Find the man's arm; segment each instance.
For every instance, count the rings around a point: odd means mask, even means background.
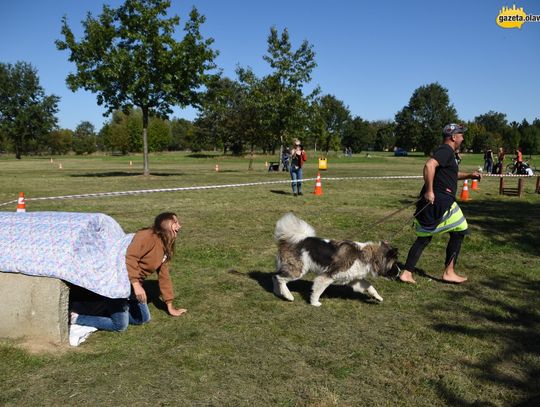
[[[424,195],[425,200],[433,204],[435,199],[435,196],[433,190],[433,182],[435,174],[435,171],[439,164],[435,159],[431,158],[426,162],[423,170],[423,174],[426,191]]]
[[[476,179],[480,180],[481,178],[481,173],[477,171],[473,171],[472,173],[459,172],[458,175],[458,180],[471,179]]]

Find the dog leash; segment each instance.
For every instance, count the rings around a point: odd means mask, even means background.
[[[393,238],[397,237],[398,236],[404,231],[406,226],[424,210],[432,203],[428,202],[423,207],[409,218],[408,218],[406,223],[405,224],[397,233],[393,234]],[[421,198],[420,199],[415,202],[415,203],[419,201]]]
[[[367,230],[369,231],[376,227],[377,226],[383,223],[394,216],[420,201],[423,198],[420,198],[415,201],[406,205],[405,206],[401,208],[382,218],[370,226]],[[423,210],[426,208],[424,207],[424,208],[412,217],[414,217]]]
[[[418,203],[422,198],[421,196],[420,198],[411,203],[408,204],[401,208],[382,218],[370,226],[367,230],[370,231],[379,225],[385,222],[389,219],[400,213],[406,209]],[[397,233],[393,234],[393,238],[394,238],[403,232],[406,225],[415,218],[432,203],[428,202],[424,206],[410,217],[405,224]]]
[[[379,220],[373,224],[368,229],[370,232],[374,227],[383,223],[392,217],[403,211],[408,208],[418,203],[422,198],[421,197],[415,201],[404,206],[404,207],[397,210]],[[402,226],[400,230],[399,230],[391,236],[394,239],[402,233],[407,225],[411,221],[415,218],[431,204],[430,202],[427,202],[422,208],[412,215],[412,217],[408,218],[406,223]],[[397,269],[397,273],[394,278],[398,279],[402,272],[402,271],[397,262],[396,261],[395,265]],[[390,241],[387,238],[386,241]]]

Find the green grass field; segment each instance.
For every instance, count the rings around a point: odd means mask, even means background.
[[[115,218],[128,233],[150,224],[156,214],[169,209],[180,215],[183,226],[172,267],[176,295],[175,306],[188,308],[188,315],[176,319],[166,315],[157,296],[157,280],[148,281],[146,287],[151,297],[152,323],[117,334],[98,331],[79,347],[38,353],[29,352],[16,341],[0,341],[0,406],[431,406],[454,405],[495,406],[534,405],[540,404],[540,195],[534,193],[536,178],[525,181],[525,194],[522,198],[499,196],[497,178],[482,179],[479,191],[471,191],[471,201],[461,204],[473,234],[465,239],[457,271],[469,277],[469,282],[457,287],[436,281],[442,272],[447,236],[435,238],[418,264],[417,287],[385,279],[371,280],[385,301],[381,304],[355,293],[348,287],[331,287],[321,296],[322,308],[309,306],[310,280],[289,284],[296,300],[290,303],[274,297],[271,287],[275,250],[272,233],[278,217],[290,210],[314,226],[320,237],[361,240],[389,239],[399,250],[403,263],[414,236],[410,223],[412,208],[373,228],[376,221],[416,199],[422,180],[324,180],[328,177],[420,175],[425,158],[420,156],[396,157],[384,153],[360,154],[351,158],[330,156],[322,180],[323,196],[313,196],[314,181],[304,183],[304,197],[292,197],[288,183],[229,188],[78,199],[31,201],[38,197],[118,191],[287,180],[287,173],[267,173],[264,163],[274,157],[257,155],[253,171],[248,171],[248,158],[173,153],[150,156],[151,177],[142,177],[142,157],[76,156],[34,158],[0,156],[0,203],[16,200],[20,191],[25,191],[27,211],[68,211],[103,212]],[[461,169],[469,172],[482,164],[481,156],[464,155]],[[318,168],[312,152],[303,177],[314,178]],[[2,211],[15,211],[16,203],[0,207]],[[218,162],[221,172],[213,171]]]

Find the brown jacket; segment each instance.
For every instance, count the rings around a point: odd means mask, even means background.
[[[132,283],[137,281],[141,282],[154,272],[158,272],[158,279],[162,300],[167,303],[171,302],[174,298],[173,287],[169,272],[169,259],[164,259],[164,248],[161,240],[151,229],[145,229],[137,232],[127,249],[126,256],[126,263],[129,279]]]

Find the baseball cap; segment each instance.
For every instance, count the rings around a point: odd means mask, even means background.
[[[460,124],[451,123],[446,125],[443,130],[443,135],[445,138],[450,137],[455,134],[460,133],[462,134],[467,131],[467,127],[464,126]]]

